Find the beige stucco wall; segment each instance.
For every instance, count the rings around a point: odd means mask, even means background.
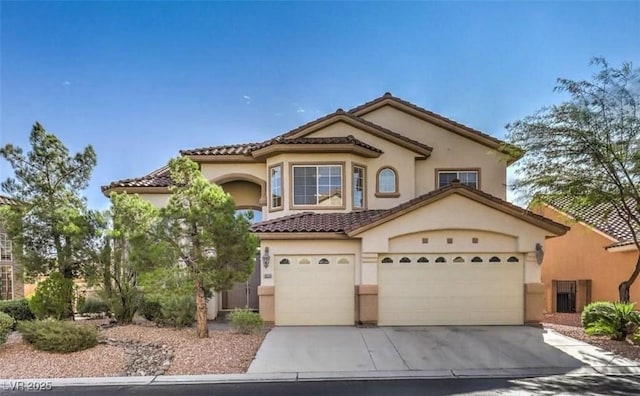
[[[147,201],[154,205],[157,208],[161,208],[167,205],[170,197],[170,194],[153,194],[141,193],[143,194],[138,194],[142,199]]]
[[[225,192],[229,193],[232,197],[236,206],[240,208],[253,208],[261,210],[262,208],[260,204],[261,192],[261,187],[253,182],[245,181],[232,181],[220,185]]]
[[[209,180],[215,182],[219,179],[231,174],[247,174],[262,180],[266,182],[266,168],[264,163],[201,163],[201,173]]]
[[[367,120],[402,134],[408,137],[433,147],[432,155],[425,161],[416,162],[415,184],[416,188],[415,194],[420,195],[437,188],[435,177],[435,169],[444,168],[449,169],[472,168],[481,168],[480,181],[480,188],[492,195],[506,200],[506,157],[493,149],[451,132],[389,106],[385,106],[363,116]]]
[[[552,280],[591,280],[591,301],[619,301],[618,285],[629,277],[632,272],[638,257],[638,252],[634,251],[611,253],[603,248],[614,242],[611,238],[605,236],[593,229],[570,219],[555,210],[545,206],[540,206],[533,209],[537,212],[547,217],[570,226],[571,230],[563,236],[548,240],[545,247],[545,253],[542,265],[542,281],[545,286],[545,307],[548,312],[556,311],[553,306],[552,285]],[[640,304],[640,281],[636,281],[630,291],[631,300]]]

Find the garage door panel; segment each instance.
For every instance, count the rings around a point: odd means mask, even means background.
[[[379,263],[379,325],[422,325],[523,324],[523,266],[521,262],[479,263],[453,263],[450,256],[447,263],[398,263],[400,255],[394,258],[394,263]]]
[[[354,256],[341,256],[322,256],[329,259],[329,264],[318,264],[319,258],[308,259],[309,264],[300,264],[300,257],[288,256],[290,264],[276,264],[275,275],[275,321],[277,325],[354,325]],[[343,259],[343,264],[338,264],[339,258]],[[276,263],[281,262],[276,258]]]

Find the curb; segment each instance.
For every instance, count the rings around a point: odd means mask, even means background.
[[[71,387],[134,386],[187,385],[206,384],[218,384],[296,382],[343,381],[405,380],[410,379],[421,380],[436,379],[510,378],[542,377],[559,375],[566,376],[596,377],[611,376],[640,376],[640,366],[618,367],[604,366],[602,367],[561,368],[554,367],[522,368],[428,370],[380,371],[318,372],[262,373],[160,376],[120,377],[93,377],[75,378],[31,379],[0,380],[0,390],[13,389],[17,386],[28,387],[28,385],[52,388]]]

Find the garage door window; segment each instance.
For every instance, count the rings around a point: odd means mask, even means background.
[[[426,257],[422,256],[424,257],[420,257],[417,261],[419,263],[428,263],[429,261]]]
[[[308,265],[312,262],[310,260],[306,258],[301,258],[303,259],[300,259],[298,263],[301,265]]]
[[[501,262],[501,259],[499,257],[495,256],[494,256],[489,259],[489,262]]]
[[[289,259],[285,258],[281,260],[280,260],[279,264],[282,265],[289,265],[290,263]]]
[[[457,256],[459,257],[454,258],[453,262],[456,263],[464,263],[465,261],[463,257]]]
[[[400,259],[400,263],[411,263],[411,260],[407,257],[403,257]]]
[[[471,262],[478,263],[479,263],[483,262],[482,258],[477,256],[476,256],[471,259]]]
[[[387,257],[386,257],[382,259],[382,263],[393,263],[393,260],[391,258]]]
[[[434,261],[437,263],[446,263],[446,259],[443,257],[439,257]]]
[[[324,258],[323,258],[318,261],[318,264],[322,265],[326,265],[331,263],[330,262],[328,259]]]
[[[517,257],[513,256],[512,256],[507,259],[507,262],[519,262],[519,259]]]
[[[342,264],[340,265],[349,264],[349,260],[345,258],[342,258],[338,260],[337,264]]]

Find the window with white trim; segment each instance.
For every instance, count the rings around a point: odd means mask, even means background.
[[[282,166],[278,165],[270,168],[270,209],[277,209],[283,207],[283,197],[282,190],[283,192],[282,177]]]
[[[353,194],[352,198],[353,200],[352,204],[354,209],[363,209],[365,206],[365,167],[357,166],[353,165]]]
[[[0,233],[0,261],[13,261],[12,252],[12,242],[7,233]]]
[[[9,300],[13,298],[13,270],[12,266],[5,265],[0,267],[0,300]]]
[[[389,168],[384,168],[379,171],[378,176],[378,193],[397,193],[397,177],[396,173],[393,169]]]
[[[342,165],[293,165],[293,204],[299,206],[307,205],[332,207],[333,206],[342,206],[343,202]]]
[[[474,188],[478,188],[478,171],[464,171],[448,170],[446,171],[438,171],[438,188],[451,184],[451,182],[457,179],[460,183]]]

